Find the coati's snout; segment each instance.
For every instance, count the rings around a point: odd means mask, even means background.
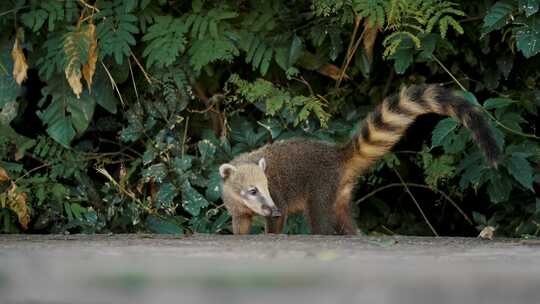
[[[281,216],[281,212],[276,206],[269,192],[268,181],[265,174],[266,162],[262,157],[257,164],[244,164],[236,166],[227,163],[220,166],[219,170],[220,174],[223,179],[223,191],[229,195],[236,198],[235,201],[242,204],[255,213],[267,217],[276,217]]]

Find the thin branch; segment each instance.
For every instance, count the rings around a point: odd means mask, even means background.
[[[189,117],[188,115],[186,119],[185,126],[182,141],[182,145],[181,154],[182,158],[184,157],[185,149],[185,145],[187,134],[188,127],[189,121]]]
[[[416,199],[413,195],[409,188],[399,173],[395,168],[394,171],[400,180],[404,187],[406,191],[414,202],[419,211],[427,224],[435,236],[437,237],[439,236],[420,206],[420,205]]]
[[[11,13],[15,13],[19,10],[24,9],[30,7],[29,5],[24,5],[26,6],[23,6],[16,8],[6,11],[0,13],[0,17],[5,16],[3,15],[7,15]]]

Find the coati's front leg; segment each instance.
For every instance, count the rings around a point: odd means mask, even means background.
[[[282,214],[281,216],[277,217],[265,217],[266,221],[265,230],[266,234],[279,234],[283,233],[284,222],[286,221],[286,214]]]
[[[236,234],[249,234],[251,230],[252,219],[252,215],[240,214],[233,214],[232,217],[232,223],[233,233]]]

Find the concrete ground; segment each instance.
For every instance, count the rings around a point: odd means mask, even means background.
[[[374,237],[312,236],[217,236],[199,235],[187,237],[172,237],[152,235],[76,236],[0,236],[0,303],[12,304],[27,303],[220,303],[364,303],[368,304],[387,303],[413,304],[428,303],[540,303],[540,246],[539,242],[510,239],[489,241],[465,238]]]

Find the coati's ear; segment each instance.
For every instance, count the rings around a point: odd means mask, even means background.
[[[219,167],[219,171],[221,176],[224,180],[228,178],[236,169],[233,165],[226,163],[227,164],[223,164]]]
[[[266,169],[266,162],[265,158],[261,158],[258,163],[258,164],[262,169],[264,172]]]

